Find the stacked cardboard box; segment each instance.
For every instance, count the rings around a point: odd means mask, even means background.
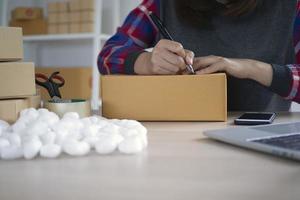
[[[23,30],[23,35],[28,35],[47,34],[47,22],[44,18],[43,14],[43,10],[42,8],[30,7],[17,7],[12,11],[11,16],[10,26],[15,27],[21,27]]]
[[[50,34],[73,33],[77,33],[94,32],[94,0],[71,0],[67,2],[56,2],[48,4],[48,29]]]
[[[0,27],[0,71],[0,120],[4,120],[10,123],[15,122],[21,110],[31,107],[35,108],[39,107],[40,101],[40,96],[36,95],[34,68],[34,64],[32,63],[20,62],[23,58],[22,28]]]

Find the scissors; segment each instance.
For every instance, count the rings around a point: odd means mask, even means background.
[[[52,101],[58,103],[62,101],[61,98],[62,98],[60,93],[59,88],[63,87],[65,83],[65,82],[64,78],[58,75],[61,72],[55,72],[51,74],[49,78],[45,75],[40,73],[36,73],[35,76],[35,80],[36,84],[47,89],[48,92],[50,97],[51,97]]]

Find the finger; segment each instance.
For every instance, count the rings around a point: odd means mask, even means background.
[[[202,69],[214,64],[215,63],[221,62],[220,61],[224,58],[217,56],[208,56],[204,57],[199,57],[194,60],[194,64],[193,66],[195,70],[197,70]]]
[[[159,68],[158,66],[154,72],[155,74],[160,75],[171,75],[175,73],[168,70],[163,67],[159,66]]]
[[[184,49],[182,45],[182,44],[179,43],[174,41],[168,40],[162,40],[158,43],[160,43],[159,47],[162,48],[164,48],[178,55],[183,58],[187,57],[186,56],[185,50]]]
[[[184,50],[186,51],[186,55],[185,60],[186,64],[193,65],[194,61],[195,54],[193,54],[195,53],[189,50]]]
[[[166,50],[162,52],[164,60],[173,65],[176,66],[178,72],[179,69],[184,69],[186,65],[185,60],[181,57],[167,50]]]
[[[197,71],[197,74],[201,75],[206,74],[210,74],[222,71],[226,71],[224,70],[225,68],[224,63],[222,62],[217,62],[219,63],[215,63],[206,68],[205,68],[201,70]]]

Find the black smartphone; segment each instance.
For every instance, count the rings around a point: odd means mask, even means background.
[[[276,113],[264,112],[247,112],[245,113],[234,121],[236,125],[258,125],[271,124],[274,120],[276,116]]]

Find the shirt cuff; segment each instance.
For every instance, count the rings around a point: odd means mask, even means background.
[[[141,54],[145,52],[143,49],[142,51],[138,51],[128,54],[127,58],[125,60],[125,74],[131,75],[135,74],[134,70],[134,66],[137,59]]]
[[[284,97],[288,96],[291,88],[292,80],[292,74],[288,67],[283,65],[272,64],[273,74],[273,78],[272,83],[270,87],[271,90],[279,95]]]

